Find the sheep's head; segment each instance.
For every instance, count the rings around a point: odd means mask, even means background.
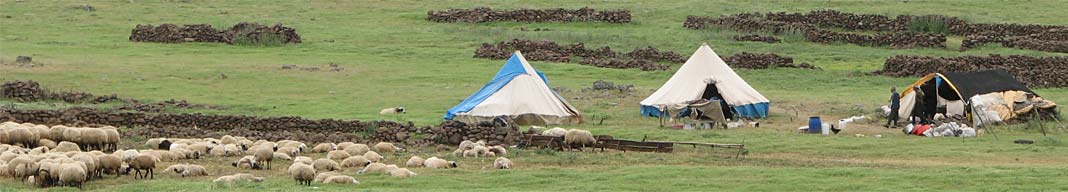
[[[170,140],[165,140],[161,141],[158,147],[158,149],[167,149],[169,150],[172,143]]]
[[[458,163],[455,161],[450,161],[448,162],[449,166],[449,167],[453,168],[457,168],[458,167]]]
[[[241,160],[232,162],[231,166],[232,165],[234,167],[238,167],[239,161]]]
[[[406,109],[403,107],[397,107],[396,110],[397,113],[406,113]]]
[[[251,162],[250,164],[252,169],[254,169],[258,170],[263,169],[262,164],[255,162]]]

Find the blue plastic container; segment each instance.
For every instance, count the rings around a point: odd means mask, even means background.
[[[808,132],[811,133],[821,133],[822,123],[819,116],[812,116],[811,118],[810,116]]]

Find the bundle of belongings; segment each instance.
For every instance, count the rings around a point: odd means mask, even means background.
[[[976,129],[970,127],[965,124],[959,124],[956,122],[940,123],[937,126],[929,124],[910,124],[902,131],[907,134],[930,137],[976,137],[977,133]]]
[[[998,122],[1008,122],[1011,120],[1017,120],[1024,121],[1036,116],[1040,118],[1049,117],[1056,117],[1055,103],[1037,96],[1032,93],[1021,91],[1006,91],[1004,92],[996,92],[973,96],[971,99],[974,117],[972,120],[975,125],[980,125]]]

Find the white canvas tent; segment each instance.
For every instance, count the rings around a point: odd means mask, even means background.
[[[663,110],[675,111],[686,107],[689,102],[703,98],[707,99],[710,95],[706,93],[706,88],[716,88],[707,92],[725,101],[734,112],[736,117],[759,118],[767,117],[769,101],[739,76],[706,44],[700,47],[672,77],[654,93],[640,102],[642,114],[648,116],[660,116]]]
[[[456,120],[469,123],[476,123],[480,121],[489,121],[498,116],[507,115],[514,119],[517,124],[526,125],[565,124],[582,123],[582,115],[562,97],[549,88],[548,82],[543,74],[537,71],[528,63],[520,52],[516,51],[504,65],[493,79],[478,91],[453,108],[449,109],[444,119],[449,120]]]

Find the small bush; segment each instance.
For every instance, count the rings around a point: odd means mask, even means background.
[[[930,33],[949,34],[948,25],[947,27],[945,18],[938,16],[922,16],[912,19],[907,25],[908,29],[911,31]]]

